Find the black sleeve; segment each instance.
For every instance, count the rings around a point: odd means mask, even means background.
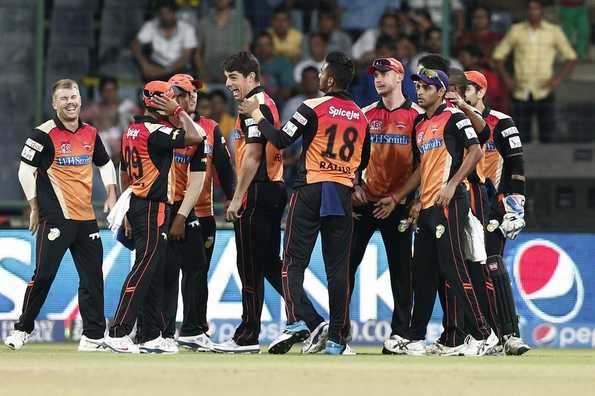
[[[522,155],[522,144],[519,132],[511,118],[504,118],[498,122],[494,129],[494,140],[497,149],[502,157],[506,159],[507,157],[515,155]]]
[[[368,123],[366,128],[363,145],[362,150],[361,160],[360,164],[358,168],[358,171],[363,171],[367,166],[369,162],[371,149],[370,127]]]
[[[128,165],[125,158],[125,151],[123,148],[123,144],[122,144],[124,136],[123,135],[121,140],[120,160],[120,171],[122,171],[126,172],[128,168]]]
[[[235,176],[231,161],[231,157],[224,140],[219,127],[216,126],[213,133],[214,135],[213,162],[222,188],[227,199],[231,200],[233,197],[235,186]]]
[[[93,157],[93,163],[97,166],[102,166],[107,164],[111,160],[105,148],[101,139],[97,133],[96,136]]]
[[[50,137],[45,133],[36,129],[35,128],[26,140],[21,153],[21,161],[34,167],[38,167],[42,164],[42,159],[49,156],[53,159],[54,149]]]
[[[478,136],[479,142],[482,146],[484,144],[488,141],[490,134],[490,129],[486,122],[486,124],[484,128]]]
[[[421,159],[420,157],[420,153],[419,149],[417,145],[416,128],[419,123],[423,120],[424,114],[419,114],[414,121],[413,125],[414,125],[412,133],[412,140],[411,138],[413,157],[413,167],[415,170],[419,164]]]
[[[158,151],[170,151],[176,148],[185,148],[185,131],[181,129],[176,129],[168,127],[163,126],[149,136],[149,143]]]
[[[475,131],[471,124],[470,120],[461,112],[455,112],[450,118],[445,127],[444,133],[445,135],[449,134],[454,136],[465,148],[467,148],[474,144],[479,144],[479,140]]]
[[[316,133],[318,121],[316,113],[308,106],[302,103],[286,124],[280,130],[273,127],[272,123],[264,119],[259,122],[258,126],[265,138],[272,144],[279,149],[287,148],[296,141],[302,135],[310,136]]]
[[[206,171],[206,167],[205,146],[204,141],[199,145],[198,145],[192,157],[190,164],[190,172],[202,172]]]

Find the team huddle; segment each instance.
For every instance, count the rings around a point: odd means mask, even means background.
[[[66,249],[70,249],[80,278],[79,303],[84,328],[78,350],[129,353],[178,353],[178,347],[223,353],[258,353],[265,278],[284,299],[288,319],[284,332],[268,346],[268,353],[285,354],[296,344],[302,343],[302,352],[352,356],[349,307],[358,267],[374,232],[380,230],[388,260],[394,306],[390,337],[384,341],[382,353],[403,355],[474,356],[502,354],[521,355],[530,349],[520,337],[510,280],[502,258],[506,239],[514,239],[524,227],[525,180],[520,135],[511,118],[484,103],[488,80],[480,72],[449,69],[447,60],[433,53],[421,59],[419,70],[411,77],[416,86],[417,104],[404,97],[401,86],[405,73],[402,64],[394,58],[378,58],[368,67],[380,99],[361,110],[348,93],[354,74],[353,62],[342,52],[329,53],[319,73],[321,97],[305,100],[285,124],[281,124],[276,104],[261,85],[259,62],[249,52],[238,52],[222,64],[227,86],[239,106],[234,134],[236,178],[218,123],[197,113],[197,98],[202,82],[185,73],[144,85],[144,116],[136,116],[122,136],[118,200],[116,171],[94,127],[79,121],[81,99],[76,81],[58,80],[52,90],[54,117],[34,129],[22,150],[19,179],[31,208],[30,230],[37,233],[35,272],[25,291],[22,314],[5,343],[10,349],[20,349],[28,340]],[[228,201],[224,217],[234,224],[243,313],[233,338],[220,343],[211,342],[207,317],[208,273],[216,231],[213,213],[213,179],[216,171]],[[105,211],[119,241],[135,252],[135,261],[122,286],[116,311],[107,331],[103,303],[102,245],[91,201],[93,163],[98,167],[107,192]],[[319,233],[328,284],[329,321],[317,312],[304,290],[304,275]],[[301,140],[302,147],[288,210],[281,254],[281,223],[288,202],[283,177],[283,150]],[[443,310],[443,334],[431,345],[426,345],[426,333],[437,295]],[[183,321],[176,337],[178,290],[182,289]]]

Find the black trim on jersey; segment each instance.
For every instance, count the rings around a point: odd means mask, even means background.
[[[213,129],[213,145],[212,162],[215,168],[222,188],[225,194],[227,200],[232,200],[235,188],[235,175],[230,155],[224,142],[222,134],[218,125]]]
[[[380,98],[375,108],[382,110],[384,110],[390,113],[394,112],[401,109],[409,109],[411,108],[413,103],[409,99],[405,99],[405,101],[399,106],[393,109],[388,109],[384,103],[382,98]]]
[[[110,160],[109,156],[98,133],[96,133],[96,137],[95,142],[93,156],[92,160],[95,165],[100,167],[106,165]]]
[[[79,117],[78,121],[78,125],[76,131],[72,131],[65,127],[64,125],[57,115],[56,113],[52,118],[57,128],[73,133],[77,132],[79,129],[86,125]]]

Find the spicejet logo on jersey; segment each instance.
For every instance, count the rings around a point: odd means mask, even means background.
[[[136,139],[140,133],[140,129],[130,128],[127,130],[127,132],[126,136],[132,139]]]
[[[352,110],[346,110],[342,108],[338,108],[333,106],[330,106],[328,110],[329,110],[329,115],[332,117],[340,117],[345,118],[351,121],[352,120],[359,120],[360,118],[360,113],[356,111]]]

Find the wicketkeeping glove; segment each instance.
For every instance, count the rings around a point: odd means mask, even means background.
[[[525,196],[517,194],[512,194],[505,197],[503,201],[505,212],[502,222],[499,228],[507,239],[514,240],[525,226],[524,215],[524,210]]]

